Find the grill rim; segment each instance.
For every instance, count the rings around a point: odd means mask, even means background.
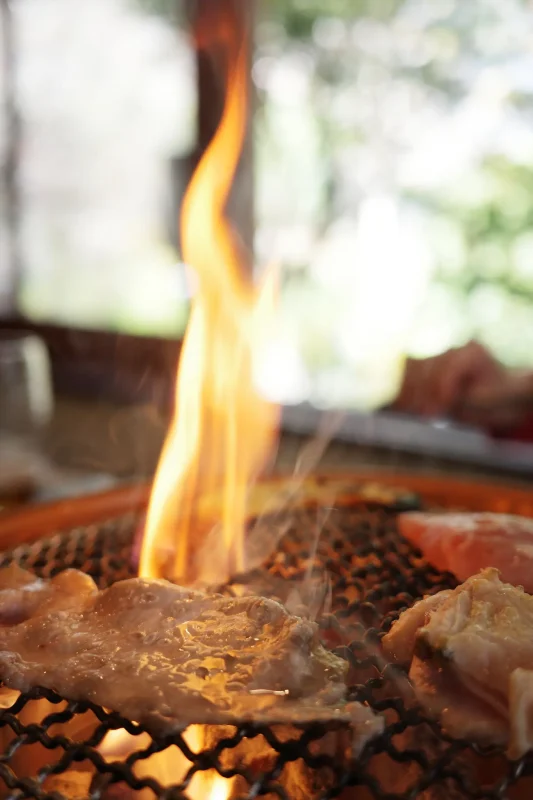
[[[310,477],[315,481],[376,484],[392,488],[397,487],[420,494],[428,505],[442,506],[443,508],[460,506],[468,511],[489,511],[518,514],[533,518],[533,499],[531,495],[531,482],[513,479],[509,474],[475,476],[471,472],[429,475],[421,469],[359,468],[318,471]],[[0,512],[0,552],[8,551],[19,544],[27,544],[59,534],[65,534],[78,527],[98,524],[131,512],[142,515],[146,511],[152,483],[133,481],[109,490],[79,497],[39,504],[31,507]],[[294,477],[284,473],[273,473],[262,480],[260,485],[279,489]]]

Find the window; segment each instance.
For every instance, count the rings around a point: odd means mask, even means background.
[[[396,389],[405,354],[428,356],[476,336],[510,364],[533,365],[533,138],[530,131],[533,109],[532,5],[516,0],[430,0],[279,0],[260,4],[254,77],[260,101],[256,119],[257,253],[260,260],[278,259],[284,265],[284,368],[276,371],[280,395],[329,405],[373,407],[388,400]]]
[[[254,196],[252,204],[250,147],[239,176],[238,222],[249,231],[251,208],[255,205],[255,261],[260,265],[279,260],[283,267],[281,344],[271,377],[281,399],[360,407],[378,406],[394,394],[406,354],[426,356],[474,336],[484,341],[508,364],[525,365],[533,361],[533,226],[531,113],[533,108],[532,6],[517,0],[431,0],[256,0],[253,82],[257,96],[254,112]],[[217,14],[233,13],[241,22],[253,3],[249,0],[15,0],[0,0],[3,11],[4,113],[0,125],[0,153],[4,166],[0,253],[0,303],[6,304],[8,279],[14,280],[19,311],[34,321],[169,339],[180,337],[187,317],[187,294],[181,267],[176,223],[182,194],[198,155],[215,128],[223,86],[217,70],[198,51],[192,30],[200,18],[213,29]],[[16,217],[15,253],[10,251],[13,213]],[[11,168],[17,155],[17,182]],[[103,339],[99,353],[110,352]]]
[[[160,4],[142,0],[18,0],[12,6],[13,59],[11,65],[18,119],[18,220],[18,308],[26,318],[72,326],[175,337],[184,329],[186,298],[176,241],[178,196],[186,177],[187,160],[196,145],[196,61],[180,2]]]
[[[50,347],[58,388],[134,400],[170,396],[179,342],[188,314],[188,294],[179,251],[178,218],[182,197],[196,163],[218,124],[225,89],[219,42],[228,16],[248,36],[248,0],[90,0],[0,0],[2,31],[2,118],[0,126],[0,157],[3,168],[0,225],[0,311],[3,327],[36,327]],[[250,173],[245,158],[238,179],[234,217],[246,242],[250,240]]]

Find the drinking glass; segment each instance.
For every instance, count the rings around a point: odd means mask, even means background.
[[[40,454],[42,433],[51,419],[53,408],[53,399],[50,362],[45,344],[39,337],[29,333],[14,333],[0,331],[0,510],[7,505],[19,502],[34,491],[43,470],[43,459]]]
[[[38,336],[30,333],[12,333],[0,332],[0,436],[28,440],[36,438],[51,419],[53,408],[53,399],[50,363],[46,346]]]

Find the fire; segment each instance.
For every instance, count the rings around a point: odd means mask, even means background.
[[[163,786],[170,786],[183,782],[192,765],[177,746],[171,746],[165,750],[155,753],[147,758],[138,760],[133,768],[137,779],[154,778]],[[151,742],[150,736],[144,732],[134,737],[122,728],[108,733],[99,748],[100,753],[107,762],[124,761],[131,753],[148,748]],[[185,794],[192,800],[229,800],[235,780],[222,778],[215,770],[194,773]],[[188,728],[183,737],[192,752],[201,752],[204,744],[204,727],[196,725]],[[151,790],[142,790],[134,795],[140,800],[153,797]]]
[[[169,578],[183,584],[213,584],[245,569],[244,544],[246,491],[268,456],[275,438],[278,409],[262,397],[254,386],[254,373],[274,302],[273,272],[257,288],[241,266],[236,240],[225,217],[225,208],[244,139],[248,89],[246,47],[241,45],[234,65],[229,68],[228,90],[222,121],[189,186],[182,212],[182,238],[184,259],[195,271],[197,284],[176,381],[175,409],[157,471],[149,505],[140,564],[140,575]],[[200,552],[209,520],[202,515],[201,500],[215,496],[220,499],[219,522],[214,552],[206,559]]]
[[[254,385],[256,366],[268,332],[276,294],[272,270],[257,288],[241,265],[236,241],[224,213],[244,139],[248,98],[247,49],[241,42],[230,53],[235,62],[228,67],[227,96],[221,123],[194,175],[184,201],[181,223],[184,261],[196,272],[196,292],[184,341],[176,382],[175,410],[158,467],[149,504],[138,573],[143,577],[171,579],[179,583],[211,585],[227,580],[229,576],[245,569],[244,527],[247,491],[269,454],[275,439],[278,408],[263,398]],[[163,785],[179,784],[192,766],[176,746],[136,762],[135,772],[157,777]],[[194,800],[227,800],[235,783],[213,771],[195,773],[186,792]],[[124,758],[147,743],[118,730],[101,744],[101,753],[108,759]],[[202,750],[206,729],[195,725],[185,733],[192,752]],[[211,532],[214,506],[220,523]],[[206,536],[211,535],[207,551]]]

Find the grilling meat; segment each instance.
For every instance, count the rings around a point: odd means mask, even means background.
[[[489,513],[422,513],[415,512],[399,515],[399,528],[402,535],[421,550],[428,561],[439,569],[451,572],[462,582],[486,567],[496,567],[506,582],[521,586],[533,594],[533,520],[513,515]]]
[[[37,581],[18,568],[0,569],[0,678],[10,687],[23,691],[42,685],[71,700],[88,700],[112,709],[158,733],[172,732],[192,723],[229,724],[253,720],[270,724],[321,720],[354,725],[358,747],[382,729],[383,721],[360,703],[344,703],[346,663],[320,645],[317,625],[291,615],[278,602],[258,597],[228,598],[218,595],[209,596],[159,580],[134,579],[122,581],[101,592],[87,576],[71,571],[48,581]],[[42,603],[27,602],[26,593],[44,592]]]
[[[43,580],[13,564],[0,570],[0,626],[18,624],[38,612],[43,613],[50,609],[58,611],[78,607],[81,602],[95,594],[98,590],[92,578],[77,570],[68,569],[49,580]]]
[[[507,745],[509,757],[517,759],[533,747],[533,597],[521,589],[501,581],[497,569],[487,569],[469,579],[456,589],[422,601],[403,613],[382,641],[385,651],[392,660],[403,662],[410,660],[409,675],[419,702],[433,715],[439,717],[444,727],[453,736],[490,744]]]

